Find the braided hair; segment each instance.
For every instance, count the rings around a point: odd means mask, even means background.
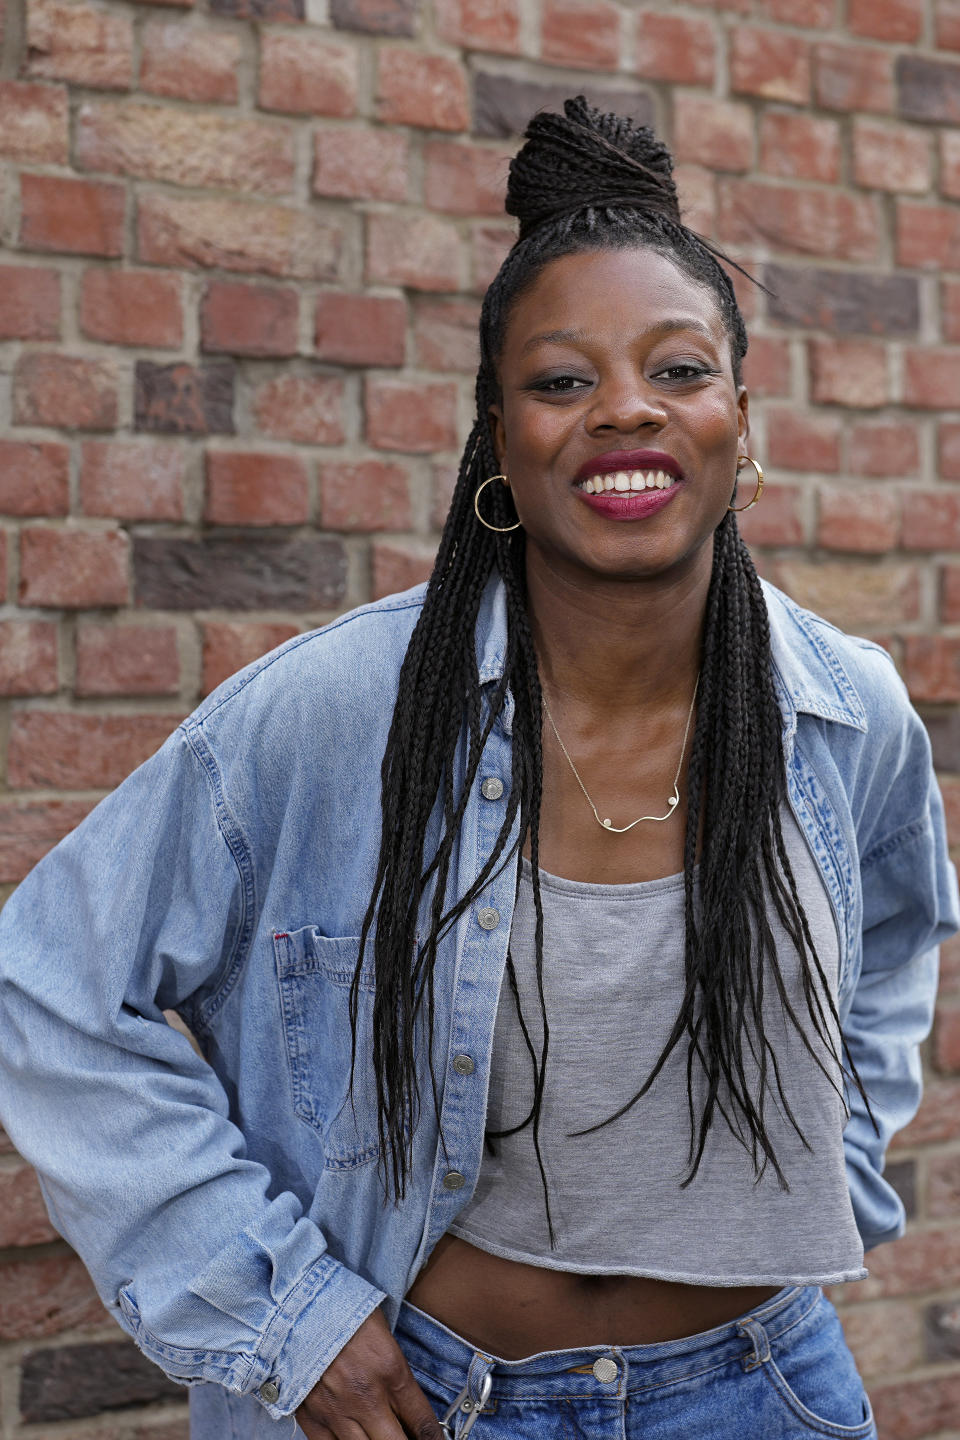
[[[421,1104],[415,1062],[415,1040],[426,1047],[434,1107],[439,1119],[440,1088],[433,1068],[434,972],[439,942],[503,867],[514,864],[519,882],[521,849],[529,838],[535,915],[535,960],[543,1039],[538,1055],[520,1013],[534,1076],[532,1109],[518,1129],[531,1126],[552,1243],[554,1233],[538,1132],[550,1038],[543,992],[543,924],[538,857],[543,768],[541,686],[526,597],[524,532],[494,533],[477,522],[472,502],[479,482],[499,470],[487,415],[500,395],[497,366],[512,305],[550,261],[564,255],[605,249],[647,248],[668,256],[691,280],[714,293],[728,337],[737,384],[748,340],[731,281],[712,245],[682,224],[669,151],[648,128],[614,114],[601,114],[579,97],[564,104],[564,114],[537,114],[510,169],[505,209],[519,220],[519,236],[485,295],[481,316],[477,408],[421,614],[406,651],[382,766],[382,836],[374,886],[362,930],[361,957],[350,994],[355,1066],[360,965],[371,930],[375,972],[373,1056],[384,1179],[399,1201],[409,1178],[411,1139]],[[804,1145],[772,1046],[764,1033],[763,995],[771,986],[813,1060],[843,1096],[836,1069],[860,1082],[838,1053],[839,1019],[798,892],[780,825],[785,782],[780,713],[774,691],[767,610],[757,575],[730,511],[715,530],[712,574],[706,603],[696,723],[690,758],[684,860],[685,895],[684,994],[672,1031],[649,1076],[637,1078],[636,1094],[593,1129],[613,1122],[645,1094],[675,1047],[686,1038],[689,1147],[686,1186],[698,1171],[711,1125],[719,1115],[748,1153],[757,1180],[770,1167],[782,1187],[788,1186],[766,1125],[771,1103],[793,1126]],[[448,896],[451,863],[489,731],[512,698],[512,769],[506,811],[491,851],[465,894]],[[494,687],[480,688],[474,629],[484,588],[495,573],[505,588],[508,632],[503,677]],[[797,951],[806,1016],[796,1013],[776,951],[770,913],[775,913]],[[492,525],[508,526],[516,519],[508,488],[495,484],[484,499]],[[418,911],[429,894],[429,929],[418,938]],[[519,1011],[517,976],[508,951],[506,975]],[[519,837],[509,841],[519,811]]]

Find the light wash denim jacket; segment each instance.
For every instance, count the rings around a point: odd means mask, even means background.
[[[442,943],[437,966],[435,1070],[442,1079],[443,1146],[428,1103],[414,1137],[412,1184],[401,1206],[385,1203],[378,1172],[375,1088],[361,1065],[350,1105],[348,994],[380,842],[380,769],[402,658],[423,601],[421,588],[374,603],[289,643],[227,682],[25,879],[0,916],[0,1115],[18,1149],[37,1167],[54,1224],[82,1255],[111,1314],[170,1376],[187,1383],[216,1382],[193,1391],[195,1436],[290,1434],[289,1415],[368,1314],[382,1302],[390,1322],[425,1258],[470,1196],[481,1161],[491,1044],[516,882],[508,866]],[[931,1025],[938,942],[958,928],[956,886],[925,732],[886,653],[847,636],[766,587],[791,804],[822,870],[840,935],[840,1006],[845,1036],[880,1123],[877,1136],[855,1094],[845,1138],[852,1206],[866,1247],[899,1235],[905,1217],[899,1200],[880,1174],[888,1138],[913,1115],[920,1097],[919,1044]],[[459,894],[475,879],[502,821],[510,772],[511,706],[493,728],[465,814],[452,868]],[[507,632],[502,585],[490,582],[476,631],[481,683],[501,677]],[[200,1041],[206,1064],[162,1015],[177,1009]],[[361,991],[359,1055],[365,1055],[373,988]]]

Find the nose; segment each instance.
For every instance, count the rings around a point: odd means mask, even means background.
[[[605,432],[628,433],[648,427],[658,428],[665,424],[667,416],[663,398],[654,387],[641,376],[633,372],[625,375],[605,379],[594,390],[593,401],[586,418],[586,424],[591,433],[601,435]]]

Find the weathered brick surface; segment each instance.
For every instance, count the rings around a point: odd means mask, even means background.
[[[22,1247],[41,1244],[55,1238],[57,1233],[49,1221],[35,1174],[24,1161],[0,1170],[0,1248]]]
[[[732,274],[749,327],[750,446],[769,476],[762,503],[740,520],[761,572],[830,619],[888,645],[922,710],[943,780],[951,842],[960,840],[960,0],[423,0],[19,0],[0,6],[0,370],[0,770],[0,885],[10,886],[156,746],[201,696],[267,650],[345,608],[428,576],[471,416],[479,300],[516,234],[501,205],[508,165],[530,116],[574,93],[658,127],[674,151],[683,214],[767,287]],[[945,952],[941,1003],[921,1113],[894,1145],[887,1173],[911,1215],[908,1239],[875,1257],[871,1282],[839,1295],[852,1348],[868,1376],[884,1440],[954,1440],[958,1400],[960,1056],[960,940]],[[98,1440],[185,1440],[184,1399],[112,1374],[119,1351],[90,1330],[106,1322],[75,1259],[52,1237],[27,1171],[0,1136],[0,1177],[17,1171],[18,1199],[0,1206],[12,1250],[0,1264],[0,1354],[6,1427],[15,1426],[20,1383],[38,1440],[65,1428]]]
[[[28,1351],[23,1360],[20,1394],[20,1416],[25,1423],[50,1422],[79,1419],[98,1414],[107,1409],[144,1405],[156,1400],[179,1397],[180,1388],[133,1346],[115,1342],[73,1345],[62,1348]]]

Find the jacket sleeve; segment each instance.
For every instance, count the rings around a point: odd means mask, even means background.
[[[214,760],[187,727],[181,729],[39,864],[10,898],[0,917],[0,1115],[19,1151],[36,1167],[53,1222],[84,1260],[106,1306],[152,1360],[179,1382],[213,1381],[237,1393],[254,1392],[273,1416],[289,1415],[384,1294],[331,1257],[323,1235],[291,1193],[276,1193],[267,1170],[247,1158],[243,1135],[229,1117],[227,1096],[214,1073],[162,1014],[198,992],[211,994],[241,958],[254,916],[253,874],[243,834],[230,815]]]
[[[933,772],[926,730],[904,697],[900,710],[905,712],[895,751],[887,751],[875,781],[885,797],[860,856],[863,909],[862,966],[843,1024],[844,1037],[870,1102],[875,1127],[861,1096],[849,1085],[850,1118],[843,1135],[853,1208],[865,1249],[893,1239],[903,1233],[905,1218],[902,1202],[882,1175],[886,1149],[894,1133],[909,1123],[919,1107],[922,1091],[920,1046],[932,1027],[940,942],[955,932],[959,924],[956,875],[948,855],[942,800]],[[883,821],[891,815],[910,817],[886,834]]]

